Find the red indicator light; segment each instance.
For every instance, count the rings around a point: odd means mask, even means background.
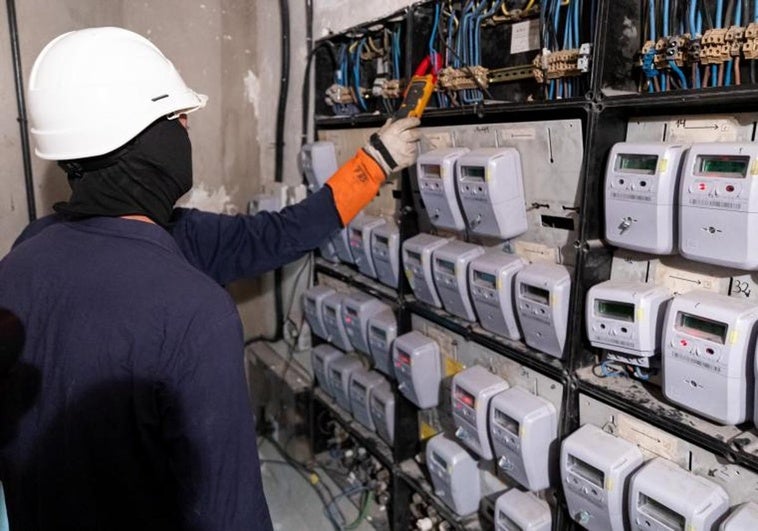
[[[688,344],[687,340],[683,339],[680,340],[680,345],[683,346],[687,346]]]
[[[729,192],[733,192],[735,189],[733,185],[727,185],[726,187],[726,191]]]
[[[698,184],[698,187],[700,191],[705,191],[707,187],[706,188],[706,184],[701,182],[701,183]]]

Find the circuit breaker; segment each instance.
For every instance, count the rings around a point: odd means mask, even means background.
[[[368,321],[368,336],[369,350],[377,370],[390,376],[394,376],[394,371],[392,357],[392,344],[397,336],[397,320],[394,312],[390,309],[387,309],[371,316]]]
[[[326,393],[334,398],[334,393],[331,387],[331,380],[329,376],[330,367],[333,362],[344,357],[343,352],[328,344],[321,344],[311,350],[311,361],[313,370],[316,380]]]
[[[508,382],[479,365],[475,365],[455,374],[452,384],[452,406],[453,418],[456,428],[455,435],[460,442],[481,457],[488,460],[493,458],[492,447],[490,443],[488,428],[488,413],[491,400],[498,394],[509,388]]]
[[[348,225],[350,249],[355,263],[361,273],[372,278],[376,278],[376,271],[374,265],[371,251],[372,243],[371,239],[372,231],[381,226],[386,225],[386,219],[380,217],[364,215],[355,219]]]
[[[557,358],[562,358],[566,338],[568,314],[570,302],[571,280],[569,270],[561,265],[537,262],[524,267],[516,275],[516,307],[525,342],[531,347]]]
[[[375,429],[380,438],[390,445],[394,444],[395,404],[395,396],[389,382],[385,380],[373,389],[370,399],[370,412]]]
[[[593,531],[625,531],[625,487],[627,479],[643,462],[643,457],[638,447],[632,443],[609,434],[590,424],[583,426],[564,440],[561,449],[560,465],[564,493],[571,517],[584,528]]]
[[[338,405],[347,411],[351,411],[350,396],[350,381],[354,372],[363,369],[363,365],[359,359],[353,355],[349,355],[334,360],[330,365],[328,374],[333,396]]]
[[[505,239],[510,239],[526,232],[528,227],[525,205],[521,160],[519,152],[513,148],[482,148],[461,156],[457,162],[457,186],[469,230],[475,234]]]
[[[609,280],[593,286],[588,292],[585,306],[587,334],[592,346],[610,351],[609,359],[650,368],[650,358],[660,353],[661,336],[667,307],[673,296],[672,292],[666,287],[646,283]],[[618,356],[613,353],[622,353],[628,356]]]
[[[758,270],[758,162],[758,143],[698,143],[691,146],[684,163],[680,193],[681,218],[680,225],[680,250],[682,255],[689,259],[747,270]]]
[[[459,157],[469,152],[468,148],[460,147],[458,148],[441,148],[421,154],[417,161],[417,175],[420,192],[430,220],[435,227],[457,231],[464,231],[465,223],[458,200],[456,188],[455,164]]]
[[[477,464],[467,451],[456,443],[446,438],[445,434],[439,434],[429,440],[426,449],[426,462],[434,489],[434,493],[451,509],[459,515],[466,515],[478,511],[481,496],[479,476]]]
[[[439,402],[439,394],[442,377],[442,363],[440,351],[437,342],[417,331],[413,331],[397,337],[393,345],[393,361],[399,390],[405,397],[421,409],[436,407]]]
[[[334,143],[329,141],[316,141],[316,142],[305,144],[300,151],[300,167],[305,176],[311,191],[315,191],[321,188],[326,182],[338,169],[335,147]]]
[[[374,371],[370,371],[364,368],[360,368],[353,371],[350,382],[350,400],[351,410],[354,418],[365,427],[373,431],[375,430],[373,419],[371,412],[371,396],[377,387],[386,381],[380,374]]]
[[[376,227],[371,234],[371,252],[377,279],[382,283],[392,288],[397,289],[399,284],[399,260],[400,238],[399,230],[397,226],[394,222],[388,222],[383,225]]]
[[[468,276],[470,293],[480,325],[486,330],[495,334],[514,340],[520,340],[521,336],[516,315],[514,301],[514,292],[515,276],[527,263],[518,256],[499,251],[491,251],[472,260],[469,266]]]
[[[719,527],[719,531],[753,531],[758,528],[758,503],[750,502],[741,506],[732,513]]]
[[[516,488],[512,488],[498,497],[495,507],[495,531],[552,531],[552,516],[550,508],[547,502],[537,497],[534,493],[522,491]]]
[[[687,146],[659,143],[641,143],[623,142],[615,144],[610,153],[605,178],[605,216],[606,240],[613,245],[638,251],[661,255],[676,253],[678,249],[678,190],[681,161]]]
[[[442,303],[435,287],[432,269],[432,253],[449,242],[453,238],[444,238],[423,233],[406,240],[402,245],[405,273],[415,297],[425,303],[442,309]]]
[[[355,291],[345,296],[343,303],[343,318],[345,330],[354,349],[369,356],[368,323],[370,318],[383,311],[390,309],[388,305],[374,297],[359,291]]]
[[[324,300],[335,293],[334,289],[321,285],[317,285],[305,291],[303,295],[303,299],[304,313],[307,321],[313,333],[325,340],[329,339],[329,332],[327,331],[323,317],[324,313],[323,304]]]
[[[694,290],[674,298],[667,313],[664,336],[663,359],[663,392],[669,400],[714,421],[726,424],[738,424],[748,419],[752,409],[747,402],[753,400],[753,359],[755,355],[755,323],[758,318],[758,306],[735,298],[702,290]]]
[[[336,292],[325,297],[322,304],[324,325],[327,335],[327,340],[339,348],[345,351],[350,351],[352,347],[344,325],[343,316],[343,302],[345,298],[345,294]]]
[[[686,471],[675,464],[661,457],[657,457],[648,462],[632,477],[630,485],[629,520],[633,531],[665,531],[669,530],[708,531],[713,529],[717,521],[729,509],[729,498],[725,491],[714,482]]]
[[[468,288],[468,266],[471,261],[485,252],[483,247],[473,244],[454,240],[435,250],[432,257],[433,263],[434,279],[438,294],[446,311],[454,315],[470,321],[475,321],[476,319]]]
[[[551,487],[550,469],[551,457],[558,433],[557,413],[554,405],[548,401],[529,392],[520,387],[513,387],[495,396],[491,401],[489,415],[489,424],[494,453],[499,467],[505,474],[528,490],[537,491]]]

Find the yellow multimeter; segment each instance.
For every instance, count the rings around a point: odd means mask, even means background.
[[[408,117],[421,117],[433,93],[435,85],[435,80],[432,74],[420,76],[418,75],[413,76],[405,93],[403,101],[401,105],[394,115],[396,119]]]

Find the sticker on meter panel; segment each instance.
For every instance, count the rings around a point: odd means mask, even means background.
[[[496,281],[496,289],[498,292],[502,290],[502,278],[500,277],[498,277]]]
[[[609,478],[606,478],[605,486],[605,490],[609,493],[613,491],[614,487],[614,482],[612,478],[608,477]]]
[[[419,437],[422,441],[430,438],[436,435],[438,432],[437,430],[425,421],[421,421],[419,425]]]
[[[658,174],[662,174],[666,172],[668,167],[668,159],[664,158],[663,158],[659,161],[657,171]]]
[[[488,167],[485,172],[485,182],[489,182],[491,177],[491,173]]]
[[[639,307],[637,310],[637,315],[636,317],[638,322],[644,322],[645,320],[645,312],[643,308]]]
[[[755,160],[751,166],[750,174],[753,175],[757,175],[758,173],[758,160]]]
[[[728,342],[730,345],[734,345],[738,342],[739,338],[739,334],[737,330],[733,330],[729,333],[728,338]]]
[[[457,360],[449,357],[445,357],[445,373],[447,377],[452,376],[463,370],[464,368],[463,364]]]
[[[673,291],[676,294],[686,293],[695,289],[701,289],[717,293],[722,293],[726,294],[729,286],[730,277],[721,278],[715,275],[719,274],[714,267],[713,275],[698,273],[667,266],[659,262],[655,263],[655,284],[664,285]]]

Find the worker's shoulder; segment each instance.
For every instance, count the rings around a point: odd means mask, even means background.
[[[50,227],[58,225],[64,220],[62,216],[58,214],[51,214],[37,219],[28,224],[14,242],[12,248],[16,247],[22,243],[28,240]]]

